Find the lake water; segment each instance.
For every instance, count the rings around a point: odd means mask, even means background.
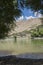
[[[0,40],[0,50],[1,52],[0,53],[3,54],[1,55],[6,54],[6,50],[8,53],[7,54],[17,55],[27,53],[43,53],[43,39],[41,40],[42,39],[38,40],[34,40],[30,38],[26,37],[21,37],[17,38],[16,42],[14,38],[8,38],[4,40]],[[4,50],[4,53],[1,53],[3,52]]]

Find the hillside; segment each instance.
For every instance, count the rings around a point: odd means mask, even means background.
[[[30,30],[36,27],[37,26],[42,24],[41,21],[41,19],[39,18],[31,18],[31,19],[23,21],[16,22],[16,25],[15,30],[10,33],[10,34],[22,32],[25,30],[29,31]]]

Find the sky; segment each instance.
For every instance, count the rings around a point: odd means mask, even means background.
[[[22,16],[19,17],[18,20],[25,20],[26,19],[27,20],[28,19],[41,17],[42,15],[40,13],[34,12],[30,9],[25,8],[20,10],[22,10]]]
[[[21,15],[28,16],[34,16],[33,11],[31,11],[31,9],[24,8],[22,11],[24,13]]]
[[[19,8],[20,8],[22,12],[22,16],[21,16],[16,20],[23,20],[27,19],[25,20],[33,18],[38,18],[42,16],[42,14],[38,12],[34,12],[30,9],[27,9],[26,7],[22,9],[20,6],[20,5],[19,3]],[[21,0],[19,0],[19,1],[20,1]],[[42,2],[42,4],[43,4],[43,3]]]

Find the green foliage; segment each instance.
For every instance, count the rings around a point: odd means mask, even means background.
[[[33,37],[43,37],[43,26],[38,26],[37,29],[32,30],[31,35]]]
[[[26,0],[26,5],[31,7],[32,9],[37,10],[43,9],[41,2],[41,0]]]
[[[21,15],[21,11],[18,7],[18,3],[17,0],[0,0],[0,38],[3,38],[8,35],[8,33],[14,26],[15,28],[15,21],[14,23],[15,18],[20,16]]]
[[[39,11],[40,9],[40,11],[43,15],[43,0],[21,0],[23,1],[22,5],[25,5],[26,8],[30,8],[34,11]]]

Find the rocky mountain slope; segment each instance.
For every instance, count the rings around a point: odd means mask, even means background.
[[[16,26],[14,31],[10,31],[12,32],[10,34],[23,32],[25,30],[29,31],[30,30],[36,27],[37,26],[42,24],[41,20],[42,21],[40,18],[31,18],[31,19],[23,21],[20,21],[16,22]]]

